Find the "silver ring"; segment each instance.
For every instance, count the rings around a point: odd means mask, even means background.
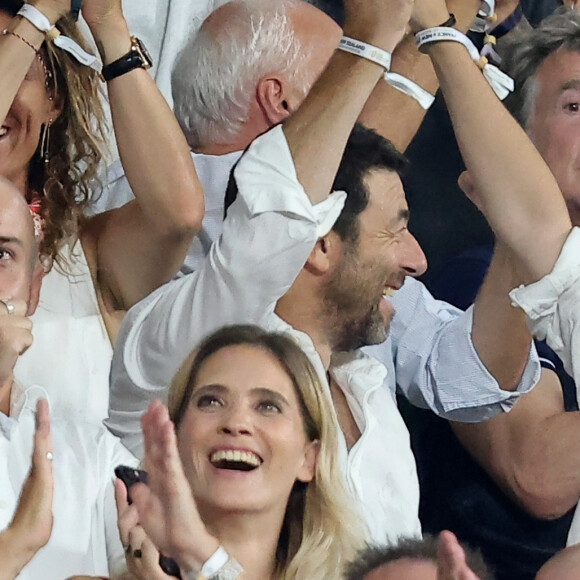
[[[50,461],[54,460],[53,459],[53,453],[49,451],[46,454],[46,459]]]
[[[7,310],[7,314],[9,315],[13,315],[15,310],[15,306],[14,305],[11,301],[7,300],[0,300],[5,306]]]

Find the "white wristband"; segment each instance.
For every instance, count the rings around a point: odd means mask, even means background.
[[[416,83],[400,74],[395,72],[386,72],[384,78],[387,83],[394,88],[415,99],[424,110],[428,110],[434,102],[435,97]]]
[[[481,56],[469,38],[458,30],[448,27],[435,27],[418,32],[415,36],[417,46],[420,51],[426,44],[445,41],[452,41],[461,43],[466,47],[471,57],[481,69],[486,79],[500,100],[506,98],[508,94],[514,90],[514,84],[513,79],[501,71],[493,65],[488,63],[487,58]]]
[[[204,563],[200,571],[200,574],[205,577],[210,578],[216,574],[227,562],[229,560],[229,556],[227,552],[223,546],[219,546],[212,556]]]
[[[236,580],[243,572],[243,567],[233,558],[231,558],[223,546],[219,546],[212,556],[205,562],[199,572],[191,571],[193,572],[183,574],[184,580]]]
[[[391,62],[391,53],[379,48],[357,40],[343,36],[338,47],[339,49],[350,53],[373,62],[383,67],[387,72],[390,70]]]
[[[29,21],[33,26],[43,33],[58,47],[72,55],[78,62],[95,70],[100,71],[98,60],[95,56],[87,52],[72,39],[61,34],[55,26],[51,24],[47,16],[35,7],[26,3],[18,10],[17,14]]]
[[[43,13],[35,7],[29,4],[24,3],[17,13],[19,15],[27,20],[40,31],[46,34],[54,27],[44,13]]]

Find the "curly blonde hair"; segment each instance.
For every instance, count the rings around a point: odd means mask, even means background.
[[[106,133],[105,117],[100,96],[100,79],[96,71],[79,63],[67,52],[56,47],[50,42],[45,42],[39,51],[47,72],[46,83],[49,96],[62,108],[62,113],[50,126],[50,137],[47,141],[48,149],[47,153],[48,163],[44,163],[41,152],[41,139],[34,157],[30,161],[28,172],[29,184],[28,200],[34,193],[42,195],[41,214],[44,220],[43,238],[40,249],[43,255],[55,260],[63,242],[78,235],[78,230],[83,218],[84,211],[90,200],[91,190],[98,185],[98,166],[103,156]],[[56,25],[60,32],[74,39],[80,46],[89,49],[76,24],[70,17],[66,16],[58,21]],[[24,2],[18,0],[3,0],[0,4],[0,9],[14,16]]]
[[[177,428],[183,418],[189,404],[196,379],[202,365],[211,355],[228,346],[247,345],[262,349],[274,356],[292,381],[299,401],[306,436],[310,441],[319,440],[320,447],[314,478],[308,483],[296,481],[289,497],[276,555],[276,573],[279,580],[330,580],[342,578],[343,568],[364,544],[363,529],[360,518],[349,506],[349,498],[344,485],[338,457],[338,420],[330,399],[309,359],[291,337],[285,334],[269,333],[259,327],[251,325],[237,325],[222,328],[211,335],[187,358],[171,384],[168,402],[170,415]]]

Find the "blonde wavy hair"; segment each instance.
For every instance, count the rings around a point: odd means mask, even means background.
[[[45,42],[40,49],[40,54],[47,72],[46,83],[48,94],[63,111],[51,125],[48,143],[48,163],[46,167],[41,154],[41,138],[35,156],[30,160],[28,172],[29,184],[28,201],[33,192],[40,194],[42,199],[41,214],[44,220],[43,237],[40,249],[43,255],[52,259],[56,258],[60,247],[66,240],[76,236],[92,191],[98,184],[97,176],[99,164],[103,156],[106,131],[105,115],[99,95],[101,83],[97,72],[79,63],[67,52],[56,47],[50,42]],[[85,49],[89,49],[75,22],[66,15],[55,24],[60,32],[72,38]],[[1,0],[0,9],[13,17],[24,2],[18,0]]]
[[[168,405],[172,420],[178,427],[188,407],[198,374],[203,364],[211,355],[228,346],[247,345],[262,349],[275,357],[292,381],[299,401],[305,433],[310,441],[319,440],[320,447],[314,478],[308,483],[296,481],[290,495],[276,553],[276,577],[282,580],[329,580],[342,578],[343,569],[364,542],[361,518],[351,510],[338,457],[338,421],[331,401],[308,357],[288,335],[271,333],[253,325],[236,325],[222,328],[210,336],[188,357],[173,381],[169,393]]]

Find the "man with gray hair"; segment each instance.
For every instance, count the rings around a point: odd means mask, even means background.
[[[189,40],[176,61],[172,76],[172,84],[175,113],[192,149],[197,172],[206,194],[206,212],[201,230],[192,245],[182,270],[186,273],[196,270],[222,230],[225,191],[230,171],[244,149],[258,136],[296,111],[339,43],[341,30],[330,17],[310,3],[302,0],[234,0],[220,5],[203,23],[198,32]],[[401,151],[406,148],[422,121],[425,111],[414,99],[382,82],[377,87],[358,120],[390,139]],[[426,91],[434,94],[438,83],[428,58],[418,52],[410,35],[394,52],[391,69],[419,84]],[[114,164],[108,171],[105,190],[95,204],[96,211],[104,211],[122,205],[131,199],[132,195],[120,165]],[[456,14],[458,28],[467,30],[479,6],[478,0],[465,1],[449,0],[450,10]]]

